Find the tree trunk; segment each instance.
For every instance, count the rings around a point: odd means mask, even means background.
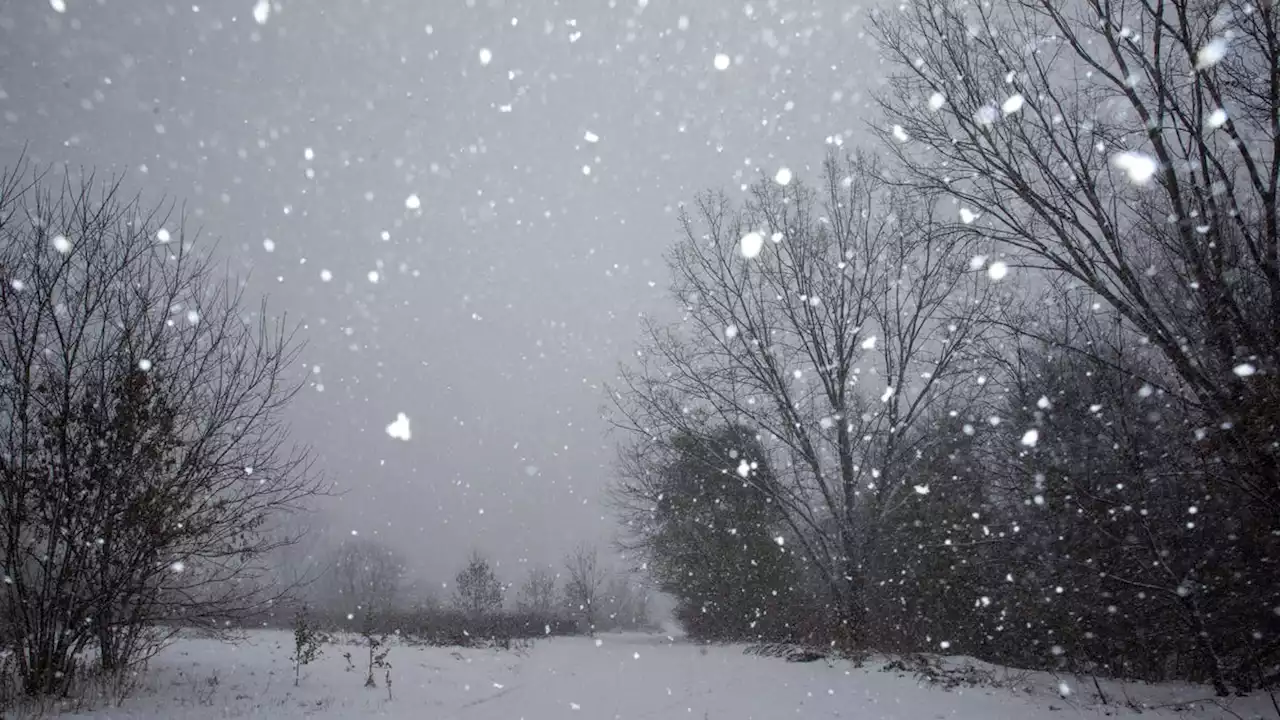
[[[842,536],[842,550],[841,577],[842,593],[837,611],[837,646],[846,651],[858,651],[867,649],[868,637],[866,626],[866,611],[863,569],[858,559],[858,549],[850,531],[846,530]]]

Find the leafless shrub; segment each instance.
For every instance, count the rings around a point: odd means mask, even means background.
[[[266,531],[271,517],[295,509],[321,489],[306,449],[292,444],[281,413],[301,385],[288,377],[299,348],[288,325],[245,303],[242,289],[201,251],[170,206],[149,207],[124,196],[118,181],[27,174],[23,165],[0,175],[0,550],[6,582],[0,590],[1,634],[13,652],[25,693],[63,693],[90,645],[103,672],[121,672],[147,657],[180,626],[218,627],[227,619],[265,606],[282,592],[267,581],[263,557],[292,538]]]

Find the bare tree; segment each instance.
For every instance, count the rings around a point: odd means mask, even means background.
[[[646,589],[633,578],[625,575],[618,575],[609,580],[603,592],[603,614],[607,616],[604,620],[605,629],[636,630],[645,630],[653,626],[650,610],[650,596]]]
[[[343,540],[332,552],[328,570],[330,591],[334,594],[347,612],[358,611],[369,617],[388,611],[395,601],[406,571],[404,558],[394,549],[379,541],[362,537],[354,537]]]
[[[884,140],[898,157],[901,183],[923,192],[943,192],[957,199],[965,216],[954,221],[957,229],[989,238],[1031,273],[1052,279],[1065,277],[1091,292],[1101,311],[1115,314],[1134,345],[1151,345],[1161,356],[1142,380],[1176,398],[1190,422],[1183,437],[1202,456],[1201,468],[1185,476],[1229,507],[1222,519],[1234,528],[1206,563],[1194,558],[1204,544],[1180,544],[1182,567],[1220,567],[1224,556],[1246,556],[1231,586],[1255,592],[1257,601],[1231,632],[1203,627],[1194,631],[1220,692],[1226,692],[1225,674],[1256,675],[1256,663],[1274,663],[1278,650],[1271,641],[1237,673],[1222,665],[1225,650],[1253,645],[1256,627],[1278,627],[1272,608],[1280,597],[1280,582],[1271,560],[1280,549],[1274,529],[1280,519],[1280,231],[1276,192],[1280,187],[1280,10],[1271,2],[1169,0],[1006,0],[987,4],[923,0],[877,15],[875,24],[884,53],[898,67],[881,102],[889,117]],[[1205,606],[1200,583],[1165,578],[1164,589],[1202,607],[1189,615],[1201,621],[1226,614]],[[1018,333],[1052,342],[1043,325],[1027,324]],[[1105,365],[1108,356],[1091,345],[1072,348]]]
[[[570,611],[579,615],[588,634],[594,635],[597,624],[601,601],[601,594],[606,577],[606,571],[599,565],[597,548],[585,544],[581,544],[565,557],[566,579],[564,590],[565,601]]]
[[[234,280],[220,277],[213,258],[196,250],[177,216],[123,197],[118,183],[27,175],[23,165],[0,176],[0,541],[5,577],[3,619],[25,688],[31,693],[57,692],[67,683],[79,652],[95,641],[103,667],[117,670],[150,647],[155,628],[188,625],[219,628],[225,621],[263,608],[279,594],[268,580],[267,553],[292,539],[265,531],[272,516],[296,508],[319,490],[306,449],[291,444],[281,413],[301,384],[288,378],[299,349],[286,325],[271,320],[263,308],[247,308]]]
[[[738,208],[722,195],[705,194],[682,220],[683,238],[669,258],[674,294],[686,309],[683,320],[671,328],[651,323],[635,366],[623,369],[615,399],[618,426],[632,434],[633,444],[623,448],[623,458],[655,452],[681,434],[699,438],[707,426],[745,426],[756,432],[776,477],[764,483],[745,460],[736,471],[745,482],[756,484],[778,506],[785,531],[778,542],[790,543],[821,577],[847,642],[861,643],[865,622],[866,550],[876,545],[877,528],[916,496],[911,469],[932,439],[928,428],[980,389],[967,359],[981,332],[980,301],[990,286],[970,271],[967,247],[960,235],[937,227],[931,196],[894,193],[876,179],[875,168],[865,160],[839,161],[827,161],[821,183],[814,189],[796,180],[784,186],[766,179],[752,188],[745,206]]]
[[[317,519],[311,511],[280,516],[273,524],[271,532],[278,538],[290,540],[270,553],[269,561],[275,583],[283,587],[293,588],[296,599],[319,600],[318,594],[324,590],[322,580],[329,569],[325,563],[330,560],[325,521]]]
[[[1009,0],[984,4],[924,0],[878,15],[875,23],[884,53],[899,68],[881,102],[897,131],[885,130],[885,141],[900,159],[903,183],[920,191],[950,194],[964,207],[954,226],[1021,254],[1021,264],[1040,272],[1065,275],[1092,291],[1142,339],[1160,350],[1182,393],[1199,407],[1204,448],[1234,469],[1217,478],[1275,520],[1280,513],[1280,442],[1276,441],[1280,388],[1280,239],[1277,191],[1280,187],[1280,58],[1275,4],[1236,0],[1207,4],[1183,0],[1087,0],[1067,4],[1045,0]]]
[[[527,577],[520,589],[517,600],[517,606],[520,611],[546,615],[551,613],[555,607],[556,577],[548,568],[531,568]]]

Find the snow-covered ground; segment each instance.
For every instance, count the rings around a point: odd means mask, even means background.
[[[301,685],[294,688],[290,633],[262,630],[235,644],[206,639],[184,638],[155,658],[140,686],[119,706],[103,705],[74,717],[160,719],[179,718],[403,718],[407,720],[592,718],[732,720],[794,718],[855,718],[859,720],[1036,720],[1069,717],[1137,717],[1140,713],[1120,705],[1100,705],[1090,681],[998,670],[993,674],[1008,687],[965,687],[949,690],[923,683],[909,675],[882,671],[883,661],[859,668],[843,661],[798,663],[744,654],[741,647],[703,647],[654,635],[605,635],[598,639],[560,638],[541,640],[526,650],[465,650],[396,645],[388,658],[393,666],[390,699],[380,672],[377,689],[365,688],[362,669],[348,670],[344,651],[359,665],[360,647],[326,644],[323,658],[304,669]],[[1233,700],[1229,711],[1210,702],[1145,710],[1142,718],[1272,718],[1269,699],[1258,697]],[[1114,697],[1158,705],[1208,699],[1212,693],[1202,688],[1107,684],[1102,688]],[[1058,689],[1064,682],[1070,694],[1061,697]]]

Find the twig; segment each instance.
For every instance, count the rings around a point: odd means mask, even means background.
[[[1238,720],[1244,720],[1243,716],[1232,710],[1216,698],[1210,702],[1225,712],[1231,715]]]
[[[1101,688],[1096,673],[1092,675],[1092,679],[1102,704],[1110,704],[1108,698]]]

